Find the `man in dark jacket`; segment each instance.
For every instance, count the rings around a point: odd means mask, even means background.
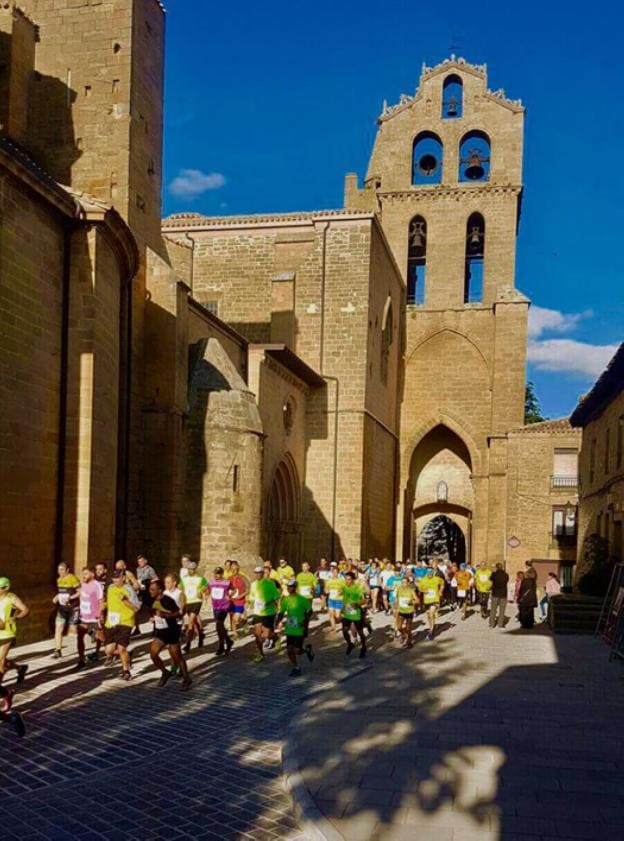
[[[497,563],[491,577],[492,584],[491,597],[491,608],[489,620],[489,624],[491,628],[500,627],[504,627],[505,615],[507,603],[507,591],[509,576],[505,571],[501,563]]]

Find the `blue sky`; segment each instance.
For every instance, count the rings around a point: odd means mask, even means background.
[[[423,61],[434,65],[453,52],[475,63],[488,63],[490,89],[504,88],[510,98],[521,98],[527,108],[523,208],[518,248],[517,285],[532,301],[529,377],[535,382],[544,412],[551,417],[568,413],[595,378],[615,345],[624,339],[624,256],[624,168],[621,160],[624,131],[623,73],[620,55],[624,14],[615,2],[551,2],[434,4],[360,1],[281,2],[212,4],[203,0],[168,0],[166,74],[165,158],[165,213],[191,209],[212,215],[341,207],[345,172],[364,174],[382,101],[397,102],[401,93],[414,93]]]

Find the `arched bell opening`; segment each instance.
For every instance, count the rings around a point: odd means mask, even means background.
[[[412,167],[412,183],[416,185],[441,184],[443,164],[443,144],[439,137],[431,132],[422,132],[415,139],[413,144]]]
[[[484,131],[475,130],[465,134],[460,143],[459,152],[459,182],[488,182],[490,175],[491,144],[488,136]]]

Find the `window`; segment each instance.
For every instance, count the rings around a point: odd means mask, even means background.
[[[412,171],[412,184],[417,185],[437,184],[441,183],[443,162],[443,146],[439,137],[431,132],[423,132],[416,137],[413,146]]]
[[[480,213],[474,213],[468,218],[466,233],[465,260],[464,303],[481,303],[483,295],[483,280],[485,237],[485,223],[483,217]]]
[[[589,481],[591,485],[594,482],[595,474],[596,446],[596,439],[592,439],[590,446],[590,453],[589,476]]]
[[[605,435],[605,442],[604,465],[604,469],[605,475],[608,475],[610,471],[610,428],[607,428]]]
[[[620,416],[618,420],[616,447],[616,469],[619,470],[623,467],[624,449],[624,416]]]
[[[436,497],[438,502],[448,502],[448,484],[444,481],[440,481],[437,485]]]
[[[461,78],[454,74],[446,77],[443,84],[442,97],[442,113],[441,115],[443,119],[450,119],[462,117],[463,107],[463,86]]]
[[[477,181],[484,182],[489,180],[490,170],[490,139],[483,131],[471,131],[462,138],[459,150],[459,182]]]
[[[233,465],[232,482],[232,488],[235,493],[239,492],[240,486],[240,469],[239,465]]]
[[[218,301],[214,300],[200,300],[199,303],[209,312],[213,315],[218,316],[218,307],[219,309]]]
[[[390,296],[388,296],[384,309],[382,321],[381,350],[381,379],[384,384],[387,384],[390,349],[393,339],[393,316],[392,301]]]
[[[572,488],[577,486],[578,482],[578,450],[573,448],[556,448],[554,451],[552,485],[553,488]]]
[[[573,506],[555,506],[552,510],[552,533],[555,538],[572,537],[576,536],[577,524],[577,519],[576,508]]]
[[[423,305],[425,301],[426,269],[426,253],[427,225],[425,219],[418,215],[411,220],[409,227],[407,282],[407,305]]]

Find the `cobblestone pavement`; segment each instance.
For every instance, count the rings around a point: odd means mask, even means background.
[[[464,623],[448,613],[440,637],[430,644],[421,632],[412,652],[398,651],[383,631],[387,618],[378,616],[368,659],[345,659],[341,640],[319,626],[312,634],[320,654],[299,679],[289,681],[285,655],[270,656],[264,665],[253,665],[251,642],[239,643],[228,660],[216,660],[212,629],[205,649],[191,656],[194,687],[184,694],[175,680],[160,690],[146,656],[148,636],[136,640],[133,679],[128,685],[118,680],[118,668],[99,667],[72,674],[75,657],[51,660],[51,643],[18,650],[31,667],[14,706],[25,714],[29,734],[21,741],[6,727],[0,727],[0,778],[1,838],[40,839],[284,839],[300,841],[308,837],[299,824],[281,773],[282,747],[297,758],[304,784],[333,827],[348,841],[371,838],[452,841],[549,841],[553,839],[624,839],[623,675],[620,664],[608,664],[606,648],[596,640],[579,637],[555,638],[537,628],[527,635],[512,622],[505,631],[489,630],[476,615]]]
[[[386,650],[379,655],[371,672],[358,675],[312,701],[304,701],[300,714],[288,730],[289,751],[297,756],[304,782],[321,811],[346,841],[373,839],[396,841],[579,841],[624,839],[624,674],[621,662],[608,662],[608,650],[602,641],[582,636],[555,636],[540,626],[524,632],[513,618],[504,630],[492,629],[476,614],[464,622],[450,611],[443,618],[441,636],[428,643],[421,627],[412,652]]]

